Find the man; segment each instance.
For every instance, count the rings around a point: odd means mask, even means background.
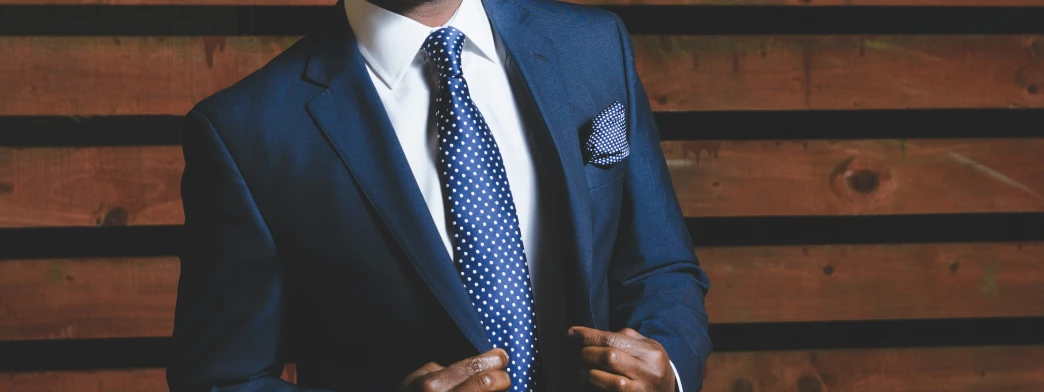
[[[424,390],[429,391],[698,391],[702,384],[702,365],[711,349],[703,300],[708,283],[695,258],[663,158],[648,100],[636,73],[630,39],[618,17],[598,9],[543,0],[345,0],[329,10],[330,21],[317,21],[321,31],[305,38],[243,81],[201,102],[187,116],[183,142],[186,165],[182,190],[186,220],[169,384],[172,391]],[[278,379],[285,361],[297,362],[298,385]]]

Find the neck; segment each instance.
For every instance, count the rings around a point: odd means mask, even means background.
[[[390,11],[404,16],[430,27],[440,26],[444,24],[449,20],[460,5],[463,0],[368,0],[373,4]]]

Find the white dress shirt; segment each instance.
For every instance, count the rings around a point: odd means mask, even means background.
[[[438,29],[426,26],[412,19],[386,10],[363,0],[345,0],[345,6],[349,22],[358,42],[369,72],[433,220],[452,260],[453,249],[447,225],[444,196],[436,165],[437,143],[432,104],[438,75],[430,69],[429,61],[421,46],[430,33]],[[465,0],[446,24],[462,31],[467,38],[462,55],[462,68],[473,100],[485,119],[500,149],[515,205],[531,278],[536,280],[540,259],[538,196],[535,168],[521,114],[512,91],[507,71],[497,50],[488,17],[480,0]]]
[[[437,92],[437,76],[421,46],[430,33],[441,27],[430,27],[362,0],[345,0],[344,4],[349,24],[355,36],[369,73],[437,229],[452,260],[454,255],[446,217],[445,203],[437,168],[437,141],[434,115],[433,98]],[[540,202],[536,169],[524,120],[510,81],[507,52],[496,42],[482,0],[462,0],[461,4],[444,26],[454,26],[467,37],[461,59],[462,70],[473,100],[486,121],[499,147],[515,205],[531,279],[537,312],[541,311],[543,302],[558,303],[559,301],[541,301],[539,277],[542,258],[548,253],[542,252]]]

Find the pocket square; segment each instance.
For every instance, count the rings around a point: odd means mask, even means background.
[[[627,140],[627,131],[624,106],[617,101],[610,105],[591,120],[591,130],[584,145],[584,154],[585,164],[593,164],[599,167],[606,167],[618,163],[629,155],[629,146]]]

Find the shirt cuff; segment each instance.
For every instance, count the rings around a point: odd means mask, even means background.
[[[670,362],[671,368],[674,373],[677,387],[677,391],[675,392],[684,392],[680,376],[675,366],[671,360]]]

